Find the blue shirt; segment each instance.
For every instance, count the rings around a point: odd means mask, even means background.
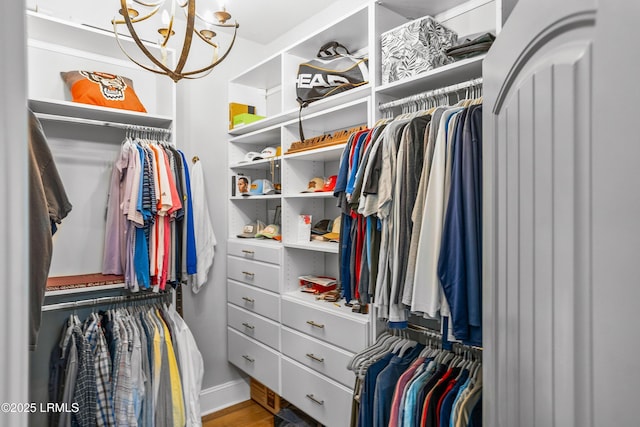
[[[185,179],[187,211],[186,232],[187,230],[186,249],[186,258],[187,274],[191,275],[197,273],[197,257],[194,226],[193,209],[189,170],[187,162],[184,154],[182,151],[178,150],[182,158],[184,169]]]

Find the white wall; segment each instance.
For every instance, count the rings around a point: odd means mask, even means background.
[[[6,210],[0,229],[4,247],[0,250],[0,268],[9,280],[5,281],[3,297],[0,303],[0,339],[3,343],[3,349],[0,355],[0,402],[28,402],[28,382],[24,380],[28,374],[27,339],[28,288],[27,239],[28,188],[27,171],[28,167],[26,97],[24,20],[20,18],[24,5],[22,1],[11,1],[0,4],[0,46],[4,55],[0,65],[0,80],[10,83],[4,87],[0,110],[0,167],[2,174],[0,181],[0,194],[3,200],[11,200],[11,209]],[[27,426],[27,414],[2,412],[0,416],[0,425]]]
[[[368,0],[337,0],[321,12],[315,14],[310,18],[296,25],[283,35],[267,43],[264,49],[266,53],[265,58],[278,52],[309,36],[309,34],[314,32],[326,25],[334,21],[341,16],[351,12],[359,6],[368,3]]]
[[[263,50],[262,46],[249,41],[238,39],[230,55],[204,79],[178,82],[178,143],[190,160],[195,155],[199,156],[204,172],[209,209],[218,243],[212,271],[205,287],[196,295],[186,288],[184,294],[184,316],[192,331],[203,355],[205,370],[203,390],[211,389],[239,379],[240,373],[227,362],[226,320],[226,278],[227,200],[227,142],[228,114],[227,93],[228,81],[255,61],[254,52]],[[203,402],[203,412],[210,412],[232,402],[219,400],[233,390],[224,390]],[[198,48],[191,54],[208,54]]]

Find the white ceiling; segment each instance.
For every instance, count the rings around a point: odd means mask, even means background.
[[[305,20],[324,9],[335,0],[225,0],[228,12],[232,14],[234,19],[240,24],[238,36],[265,45],[282,35]]]

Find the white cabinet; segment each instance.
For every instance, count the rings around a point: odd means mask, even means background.
[[[298,298],[297,294],[283,296],[282,301],[282,324],[315,338],[334,344],[352,352],[361,351],[368,343],[368,320],[366,316],[353,314],[346,311],[347,307],[336,307],[331,304],[324,303],[318,304],[308,299],[304,300]]]
[[[296,362],[284,357],[282,361],[282,394],[289,401],[322,424],[333,427],[349,426],[353,391],[337,383]]]
[[[267,386],[273,390],[279,392],[280,388],[280,357],[278,352],[229,327],[228,328],[228,360],[237,367]]]
[[[280,325],[277,323],[238,307],[232,304],[228,304],[228,325],[247,336],[255,339],[267,345],[276,350],[280,349]]]
[[[229,282],[229,302],[264,316],[263,297],[268,291],[279,294],[281,331],[282,395],[320,422],[331,426],[348,425],[354,376],[345,366],[353,354],[365,348],[376,334],[373,308],[369,315],[353,313],[342,301],[337,304],[318,301],[311,295],[299,293],[298,277],[305,274],[339,276],[339,244],[300,238],[296,226],[301,215],[312,215],[312,225],[323,219],[333,220],[342,214],[331,192],[306,193],[308,181],[316,177],[326,178],[337,174],[345,143],[304,151],[287,153],[293,143],[300,140],[295,84],[298,65],[314,57],[324,43],[337,40],[354,53],[368,56],[370,83],[311,104],[301,112],[301,121],[307,139],[362,125],[371,127],[380,116],[378,104],[481,76],[483,56],[463,60],[402,81],[381,85],[380,35],[412,18],[431,15],[463,36],[482,31],[499,32],[501,25],[499,1],[489,0],[421,2],[401,0],[392,2],[368,2],[280,52],[259,63],[229,82],[229,101],[256,106],[256,113],[267,118],[231,130],[229,141],[229,276],[245,285]],[[244,225],[259,220],[266,224],[273,223],[276,211],[281,215],[282,241],[242,239],[235,238]],[[230,183],[240,174],[256,179],[271,179],[281,192],[267,195],[240,196]],[[243,273],[262,263],[277,264],[273,258],[269,259],[262,252],[269,249],[279,250],[279,290]],[[245,155],[250,152],[259,152],[266,147],[280,148],[280,154],[272,159],[246,162]],[[267,289],[254,296],[247,293],[254,285]],[[256,301],[238,300],[240,294]]]

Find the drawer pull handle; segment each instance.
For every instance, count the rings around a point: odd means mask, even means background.
[[[246,256],[252,256],[256,253],[254,251],[243,249],[242,251],[245,255]]]
[[[245,276],[249,276],[250,278],[254,278],[255,274],[256,273],[246,272],[248,271],[243,271],[243,273]]]
[[[242,357],[246,360],[251,363],[254,363],[255,361],[256,360],[252,358],[247,355],[243,355]]]
[[[255,301],[255,300],[251,298],[244,296],[246,297],[242,297],[242,299],[248,303],[254,303]]]
[[[319,405],[324,405],[324,400],[320,400],[316,399],[314,395],[312,394],[307,394],[306,397],[311,400],[315,403]]]
[[[311,320],[308,320],[307,323],[312,326],[315,327],[322,329],[326,326],[323,324],[319,324]]]
[[[322,358],[318,357],[311,353],[307,353],[306,356],[313,360],[317,361],[318,362],[322,363],[324,362],[324,358]]]
[[[251,325],[246,322],[245,322],[241,324],[243,325],[243,326],[247,328],[252,330],[255,329],[255,326]]]

